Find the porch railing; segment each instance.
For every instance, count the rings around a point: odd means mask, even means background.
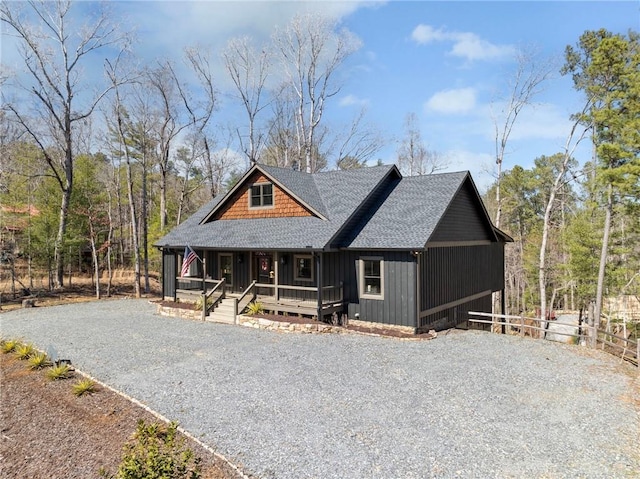
[[[238,314],[244,310],[250,302],[255,301],[256,297],[256,281],[254,280],[245,290],[238,298],[234,298],[234,323],[236,322]]]
[[[293,291],[313,293],[317,294],[318,288],[314,286],[281,285],[280,285],[261,283],[255,283],[255,288],[263,288],[273,290],[273,295],[277,301],[281,299],[298,299],[312,301],[316,301],[316,297],[302,298],[282,298],[282,292]],[[333,303],[343,301],[343,285],[341,284],[337,286],[331,285],[322,287],[324,302],[328,302]]]
[[[203,292],[202,297],[203,306],[202,307],[202,320],[205,320],[210,310],[214,309],[218,302],[225,298],[225,292],[224,287],[226,283],[226,279],[222,278],[221,280],[217,281],[217,283],[211,290]],[[212,298],[216,291],[218,294],[215,299],[209,305],[209,298]]]

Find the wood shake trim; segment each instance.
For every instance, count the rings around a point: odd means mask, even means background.
[[[234,193],[225,206],[216,213],[213,219],[218,220],[247,219],[289,217],[295,217],[314,216],[311,212],[275,184],[273,184],[273,207],[249,208],[249,198],[251,185],[258,183],[273,183],[260,172],[257,172],[250,177],[244,186]]]

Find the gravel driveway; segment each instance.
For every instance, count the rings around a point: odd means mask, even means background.
[[[640,426],[637,370],[605,354],[562,344],[475,332],[457,332],[429,341],[412,342],[367,336],[330,334],[324,335],[282,334],[239,327],[156,316],[154,306],[143,300],[115,300],[0,313],[0,330],[3,336],[26,338],[45,350],[50,344],[79,368],[134,397],[167,416],[244,467],[246,471],[263,478],[505,478],[509,477],[590,478],[638,477]]]

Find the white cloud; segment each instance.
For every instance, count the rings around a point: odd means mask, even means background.
[[[369,106],[369,99],[358,98],[357,96],[349,94],[339,100],[339,106],[343,107],[354,106]]]
[[[558,140],[558,145],[562,144],[561,140],[565,139],[569,134],[571,126],[570,115],[555,104],[547,103],[540,103],[529,106],[522,110],[515,123],[512,131],[510,137],[512,141],[535,139]],[[486,114],[491,115],[490,110],[498,113],[502,104],[493,104]],[[499,125],[504,123],[499,112],[495,117]],[[490,135],[495,133],[492,128]]]
[[[429,25],[419,24],[413,31],[411,35],[411,39],[420,45],[428,44],[434,42],[448,42],[453,44],[448,54],[465,59],[469,61],[498,59],[512,55],[515,51],[514,47],[510,45],[497,45],[481,38],[477,34],[470,32],[447,31],[446,29],[442,28],[437,29]]]
[[[419,24],[412,32],[411,37],[416,43],[421,44],[427,44],[436,41],[442,41],[447,39],[447,34],[441,29],[436,30],[430,25]]]
[[[486,60],[497,59],[513,55],[515,51],[514,47],[507,45],[495,45],[487,41],[482,39],[473,33],[461,33],[456,35],[455,41],[450,54],[472,61],[475,60]]]
[[[443,90],[436,93],[426,102],[425,107],[433,111],[446,114],[462,114],[467,113],[473,109],[476,105],[476,92],[474,88],[463,88],[459,89],[455,89]]]

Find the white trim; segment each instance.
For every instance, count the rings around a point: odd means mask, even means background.
[[[383,257],[377,256],[363,256],[358,259],[358,282],[359,296],[361,299],[384,300],[385,294],[384,267],[384,261]],[[379,261],[380,265],[380,293],[378,294],[364,291],[365,278],[364,271],[364,261]]]
[[[315,281],[315,263],[313,259],[313,255],[307,254],[293,254],[293,271],[294,281],[311,282]],[[302,258],[310,260],[310,266],[311,273],[309,278],[298,277],[298,273],[297,260]]]
[[[467,302],[487,296],[492,294],[492,290],[487,290],[482,292],[472,295],[444,304],[420,312],[419,317],[421,319],[431,314],[437,313],[445,310],[451,308],[458,306]]]

